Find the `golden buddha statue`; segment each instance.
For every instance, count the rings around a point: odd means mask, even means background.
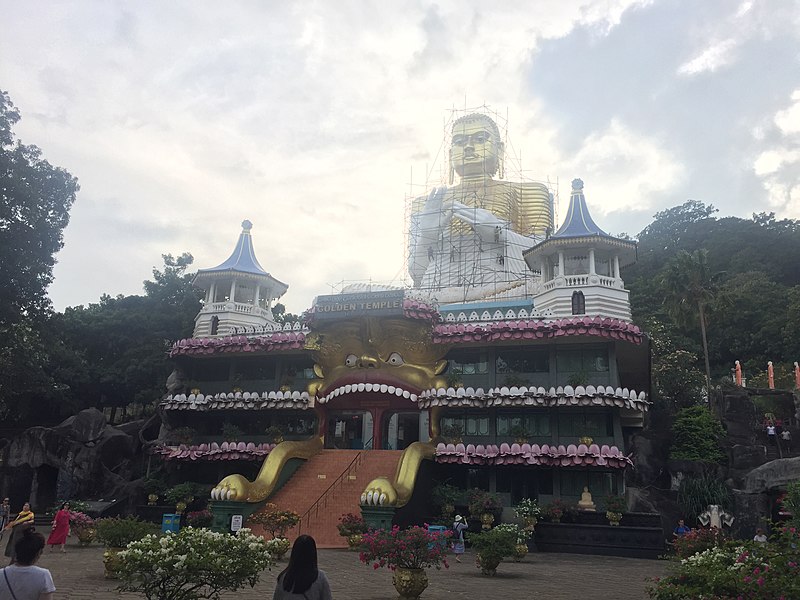
[[[522,252],[544,238],[548,229],[552,228],[552,212],[549,191],[544,184],[533,182],[515,183],[504,181],[504,147],[497,124],[485,114],[470,114],[455,121],[452,130],[449,162],[451,187],[435,189],[427,196],[414,199],[410,236],[409,271],[416,287],[434,290],[453,288],[473,288],[478,292],[473,297],[480,297],[502,288],[512,287],[529,272],[522,258]],[[456,173],[460,177],[458,185],[452,185]]]

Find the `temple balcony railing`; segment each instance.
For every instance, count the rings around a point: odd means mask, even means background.
[[[623,289],[624,285],[622,279],[599,275],[582,274],[580,275],[569,275],[556,277],[542,284],[542,291],[549,291],[558,288],[575,288],[593,286],[599,286],[609,288]]]
[[[263,308],[247,303],[222,301],[210,303],[204,306],[201,310],[202,313],[218,313],[229,312],[266,317],[271,320],[272,316],[272,312]]]

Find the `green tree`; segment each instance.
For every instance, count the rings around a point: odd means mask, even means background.
[[[707,306],[715,298],[716,282],[716,275],[712,274],[708,265],[708,252],[704,248],[691,253],[682,250],[667,263],[662,273],[661,280],[665,292],[664,301],[673,317],[680,321],[687,321],[696,315],[699,320],[705,366],[706,388],[710,396],[711,390],[711,380],[707,336]]]
[[[278,323],[283,325],[288,323],[293,324],[299,321],[301,319],[298,315],[291,313],[287,313],[285,306],[281,303],[276,303],[272,308],[273,319]]]
[[[701,406],[695,406],[683,409],[677,414],[673,427],[673,441],[670,451],[670,458],[676,460],[715,462],[723,462],[725,458],[720,446],[720,442],[723,438],[725,433],[720,423],[711,413]]]
[[[53,311],[46,291],[53,278],[54,255],[63,247],[63,231],[69,221],[69,212],[79,188],[77,180],[65,170],[52,165],[44,159],[39,147],[23,144],[14,138],[13,127],[21,118],[6,92],[0,90],[0,233],[0,372],[0,417],[4,420],[22,420],[29,414],[40,414],[41,402],[58,395],[60,389],[44,369],[48,361],[48,346],[52,339],[46,327]]]

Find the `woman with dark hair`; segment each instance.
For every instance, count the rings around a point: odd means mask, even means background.
[[[34,565],[40,557],[45,544],[44,536],[30,528],[23,531],[15,547],[16,563],[4,568],[0,577],[0,598],[19,600],[52,600],[55,588],[51,574],[48,570]]]
[[[295,540],[291,553],[288,566],[278,576],[273,600],[332,600],[332,595],[329,583],[325,572],[318,569],[316,541],[311,536],[301,535]]]
[[[12,565],[15,560],[15,548],[16,544],[21,538],[23,533],[27,530],[33,528],[34,514],[30,509],[30,505],[27,501],[14,520],[8,523],[5,527],[6,530],[11,530],[11,535],[5,550],[5,556],[10,557]]]
[[[67,537],[69,533],[70,513],[68,501],[61,504],[61,508],[55,515],[52,524],[52,530],[46,542],[52,552],[55,546],[61,545],[61,552],[64,553]]]

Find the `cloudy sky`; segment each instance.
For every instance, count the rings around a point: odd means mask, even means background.
[[[164,253],[192,252],[196,268],[215,266],[229,256],[244,218],[252,220],[255,247],[262,266],[291,287],[282,300],[293,313],[307,308],[315,295],[337,289],[343,280],[403,281],[405,199],[442,183],[445,127],[453,112],[486,105],[504,121],[516,176],[550,181],[559,189],[561,215],[566,211],[570,179],[581,176],[594,218],[610,232],[638,233],[656,212],[692,198],[716,205],[722,214],[748,217],[754,212],[773,211],[780,217],[800,218],[800,1],[633,0],[461,1],[152,2],[0,0],[4,24],[0,44],[0,89],[7,90],[24,117],[15,132],[23,142],[39,145],[49,160],[78,176],[82,188],[72,212],[50,293],[56,308],[98,301],[101,294],[137,294]]]

